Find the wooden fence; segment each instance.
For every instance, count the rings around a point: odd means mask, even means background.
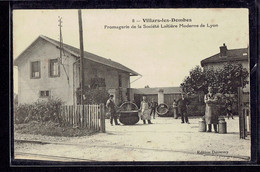
[[[105,132],[105,117],[104,104],[99,104],[101,105],[67,105],[61,106],[61,116],[65,123],[70,126],[83,128],[87,128],[92,130],[97,131]]]

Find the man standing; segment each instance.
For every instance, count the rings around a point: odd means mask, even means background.
[[[179,114],[180,112],[182,122],[181,122],[183,125],[184,121],[185,118],[185,122],[188,124],[190,124],[188,120],[187,111],[187,105],[190,103],[187,98],[184,97],[184,94],[180,95],[182,96],[181,99],[180,98],[177,102],[178,108]]]
[[[208,93],[205,95],[204,100],[206,105],[205,114],[205,119],[206,123],[208,126],[208,131],[206,132],[211,132],[211,128],[212,128],[211,124],[213,124],[214,129],[217,134],[218,115],[218,112],[216,104],[217,104],[218,99],[216,95],[214,94],[213,93],[213,89],[212,87],[208,87]]]
[[[114,96],[112,95],[110,95],[108,100],[107,101],[106,106],[108,109],[110,113],[110,122],[112,127],[113,125],[113,120],[114,118],[115,125],[120,125],[117,121],[116,111],[116,107],[115,103],[113,99]]]
[[[158,105],[158,103],[154,101],[154,98],[152,98],[151,105],[151,110],[150,117],[153,113],[153,119],[155,119],[155,115],[156,109]]]
[[[232,107],[232,103],[230,99],[227,99],[226,102],[225,106],[226,108],[227,117],[229,120],[230,115],[233,120],[234,118],[233,119]]]

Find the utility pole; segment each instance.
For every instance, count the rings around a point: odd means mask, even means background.
[[[59,25],[58,25],[60,28],[60,62],[62,65],[62,33],[61,29],[62,25],[62,17],[59,16]]]
[[[60,58],[58,60],[59,65],[63,65],[62,66],[67,77],[68,85],[69,83],[69,77],[64,66],[62,56],[62,50],[64,54],[63,45],[62,30],[61,31],[62,23],[62,17],[59,16],[59,20],[57,21],[59,21],[59,25],[58,25],[60,29]]]
[[[84,53],[83,42],[83,37],[82,22],[82,16],[80,8],[78,11],[79,30],[79,34],[80,44],[80,81],[81,97],[81,105],[83,105],[83,96],[84,80],[84,74],[83,65],[84,67],[83,62]]]

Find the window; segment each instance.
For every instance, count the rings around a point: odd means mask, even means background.
[[[60,71],[59,66],[58,59],[50,59],[49,63],[51,64],[49,66],[50,68],[49,67],[50,77],[59,77],[60,75]]]
[[[31,78],[40,78],[40,61],[34,61],[36,62],[31,62]]]
[[[49,97],[50,95],[50,91],[40,91],[40,97]]]
[[[122,77],[123,76],[119,75],[119,87],[122,87]]]

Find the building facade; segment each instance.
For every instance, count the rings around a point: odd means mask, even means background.
[[[243,68],[247,69],[249,73],[249,53],[248,48],[232,49],[228,49],[226,45],[224,43],[223,46],[218,47],[220,48],[220,49],[219,53],[216,54],[201,61],[201,65],[205,71],[206,70],[209,68],[217,69],[223,67],[225,63],[229,62],[232,63],[237,63],[242,64]],[[250,89],[250,88],[248,83],[245,88],[243,90],[244,92],[249,93]],[[248,79],[249,81],[249,76]]]
[[[158,102],[158,104],[164,103],[170,106],[171,105],[172,105],[174,100],[176,100],[177,101],[180,97],[181,99],[181,88],[179,87],[158,87],[154,88],[131,88],[130,91],[130,100],[134,101],[139,107],[142,100],[142,96],[146,96],[148,101],[150,102],[153,97],[154,101]]]
[[[51,98],[58,98],[60,99],[69,105],[76,104],[76,91],[80,86],[80,70],[79,68],[80,50],[64,43],[60,48],[60,42],[41,35],[25,50],[18,56],[14,62],[14,65],[18,67],[18,104],[30,103],[38,101],[47,100]],[[129,97],[130,80],[130,76],[137,76],[139,74],[123,65],[113,61],[88,52],[84,52],[84,87],[94,88],[99,87],[105,87],[107,91],[115,96],[116,103],[120,102],[127,97]]]

